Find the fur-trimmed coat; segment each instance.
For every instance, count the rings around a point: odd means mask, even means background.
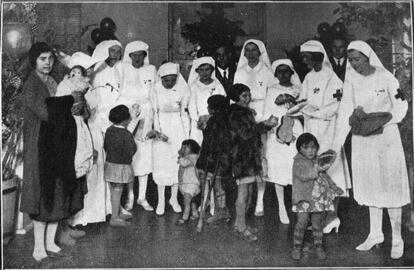
[[[262,123],[257,123],[251,109],[235,104],[231,104],[229,112],[229,119],[231,138],[231,160],[232,176],[236,179],[251,176],[257,176],[262,174],[262,168],[261,147],[262,149],[261,133],[263,133],[270,129]]]

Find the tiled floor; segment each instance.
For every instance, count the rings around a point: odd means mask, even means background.
[[[85,237],[79,240],[75,247],[68,249],[72,256],[64,259],[47,259],[40,265],[35,263],[31,256],[33,245],[33,233],[16,236],[3,250],[4,268],[131,268],[198,267],[202,268],[211,267],[314,267],[318,268],[323,267],[389,267],[393,268],[405,266],[414,267],[414,233],[408,231],[404,226],[405,254],[401,260],[390,260],[390,226],[385,213],[384,224],[385,241],[381,248],[366,252],[357,252],[354,247],[364,240],[368,233],[369,227],[368,212],[367,208],[359,206],[351,199],[342,199],[340,203],[340,215],[342,223],[338,235],[333,232],[325,237],[325,245],[328,256],[327,261],[319,261],[315,258],[305,261],[295,262],[290,257],[292,238],[292,225],[281,225],[278,219],[276,198],[273,186],[268,184],[265,195],[265,216],[260,218],[250,215],[249,222],[253,223],[260,229],[259,240],[254,243],[248,243],[234,236],[231,225],[224,225],[216,227],[207,227],[203,233],[195,232],[195,221],[181,227],[174,225],[180,215],[175,213],[167,206],[165,216],[157,217],[154,212],[145,212],[140,208],[134,207],[133,225],[127,228],[112,228],[106,223],[89,225],[84,228],[87,233]],[[152,205],[156,205],[156,189],[152,181],[149,186],[149,200]],[[291,194],[289,188],[285,195]],[[291,221],[294,217],[290,212]],[[405,208],[404,213],[409,209]]]

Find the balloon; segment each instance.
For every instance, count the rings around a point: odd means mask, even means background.
[[[2,37],[3,45],[4,52],[10,56],[8,57],[14,58],[18,58],[24,54],[28,52],[31,47],[31,34],[28,26],[22,23],[11,22],[9,23],[5,23]]]
[[[342,34],[346,32],[346,29],[343,23],[339,22],[335,22],[332,26],[332,31],[336,34]]]
[[[116,31],[116,25],[114,21],[111,18],[107,17],[103,19],[102,19],[100,23],[100,28],[102,32],[107,34],[111,36],[112,34],[113,36]]]
[[[96,28],[92,30],[91,34],[91,38],[96,45],[100,43],[100,42],[104,40],[104,38],[102,32],[99,28]]]
[[[330,27],[329,23],[325,22],[318,24],[317,30],[320,36],[321,36],[325,35],[329,33]]]

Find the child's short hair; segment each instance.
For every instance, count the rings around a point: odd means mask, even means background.
[[[77,68],[78,70],[79,68],[83,77],[87,76],[87,72],[85,68],[83,66],[79,65],[77,65],[73,66],[70,70],[71,71]]]
[[[110,110],[109,115],[109,120],[114,124],[119,124],[123,122],[124,121],[128,120],[131,116],[129,112],[129,108],[124,105],[118,105]]]
[[[207,103],[210,109],[211,109],[218,112],[227,112],[230,105],[229,102],[228,98],[222,95],[213,95],[208,98]]]
[[[192,153],[197,154],[199,153],[201,148],[199,144],[195,141],[195,140],[189,139],[182,141],[182,145],[190,146],[189,147]]]
[[[238,84],[234,84],[230,89],[229,94],[229,98],[235,102],[238,102],[241,94],[246,91],[250,91],[250,88],[247,86],[243,84],[237,83]]]
[[[319,144],[315,136],[310,133],[302,133],[298,138],[296,142],[296,148],[299,153],[302,145],[307,144],[313,141],[317,148],[318,151],[319,149]]]

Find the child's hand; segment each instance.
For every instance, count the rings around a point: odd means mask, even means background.
[[[276,127],[278,124],[278,118],[272,115],[268,118],[268,119],[264,121],[264,124],[267,126],[272,127]]]
[[[180,149],[178,152],[179,157],[183,157],[184,155],[183,151]]]
[[[326,164],[322,166],[320,166],[317,164],[315,164],[316,168],[318,172],[323,172],[328,170],[329,169],[331,165],[330,164]]]

